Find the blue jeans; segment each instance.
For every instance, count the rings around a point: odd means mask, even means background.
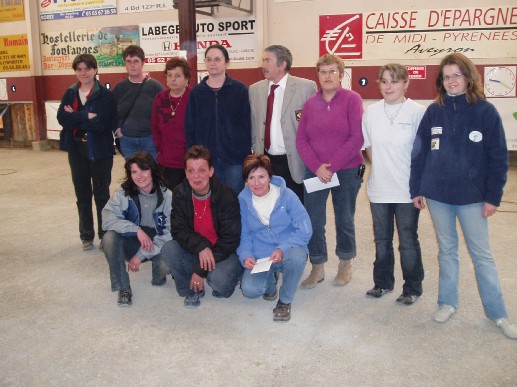
[[[326,204],[329,193],[332,192],[332,198],[335,218],[336,240],[336,250],[335,252],[339,259],[346,260],[350,260],[356,256],[355,226],[354,221],[357,194],[361,186],[362,180],[357,178],[357,167],[345,170],[339,170],[337,174],[340,184],[339,186],[309,193],[304,189],[304,204],[312,223],[313,233],[308,245],[311,264],[321,264],[327,262],[328,258],[326,238],[325,236],[326,216]],[[315,176],[310,170],[306,168],[305,173],[305,178],[311,178]]]
[[[130,288],[129,276],[126,267],[126,261],[131,260],[140,249],[140,243],[137,237],[125,237],[114,231],[107,231],[103,238],[103,250],[109,265],[111,285],[111,291],[125,290]],[[152,258],[152,268],[153,282],[163,280],[163,277],[170,272],[164,262],[161,253]]]
[[[104,232],[102,229],[102,210],[109,200],[110,196],[109,188],[111,181],[111,174],[113,163],[113,157],[110,157],[92,161],[88,159],[86,155],[81,152],[75,153],[69,151],[68,158],[75,192],[77,201],[76,202],[79,218],[79,227],[80,239],[83,241],[92,241],[95,236],[93,211],[92,208],[92,194],[96,204],[97,230],[99,239],[102,239]]]
[[[192,276],[194,267],[199,261],[199,257],[182,249],[177,241],[172,240],[165,243],[162,247],[162,255],[167,265],[174,275],[176,288],[179,295],[185,297],[194,292],[190,287],[190,283]],[[226,298],[230,297],[233,293],[237,284],[241,277],[243,269],[236,254],[232,254],[226,259],[216,263],[216,268],[207,274],[207,280],[209,286],[220,296]]]
[[[420,246],[417,233],[418,227],[419,210],[414,207],[413,203],[370,203],[372,213],[376,253],[373,274],[374,284],[384,289],[393,289],[395,281],[394,276],[394,251],[393,246],[394,224],[395,219],[399,238],[399,251],[404,282],[403,287],[403,293],[420,296],[422,292],[422,283],[424,275]]]
[[[275,272],[279,272],[283,273],[282,280],[282,284],[280,288],[280,301],[286,304],[291,304],[295,294],[306,264],[307,256],[304,250],[298,247],[294,247],[287,251],[284,255],[282,262],[272,265],[269,271],[253,274],[251,274],[251,270],[245,270],[242,278],[241,289],[244,296],[248,298],[256,298],[261,296],[266,293],[271,293],[276,289]]]
[[[501,291],[496,266],[489,247],[488,232],[488,220],[482,216],[483,203],[477,203],[466,205],[451,205],[428,199],[427,201],[437,236],[439,247],[439,262],[440,263],[438,305],[447,304],[458,308],[458,287],[459,273],[458,236],[456,226],[456,217],[459,220],[468,250],[474,265],[477,283],[485,314],[490,319],[507,318],[507,313]]]
[[[139,151],[148,151],[156,161],[157,152],[151,135],[140,137],[131,137],[124,135],[120,139],[120,144],[121,150],[125,159],[127,159],[135,153]]]
[[[232,189],[238,194],[243,190],[244,186],[244,181],[242,177],[242,165],[229,165],[221,167],[214,165],[214,169],[215,173],[219,179],[225,184]]]

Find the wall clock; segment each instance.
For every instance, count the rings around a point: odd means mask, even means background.
[[[485,80],[484,84],[485,88],[485,93],[487,97],[516,97],[516,66],[499,66],[497,67],[485,67]]]

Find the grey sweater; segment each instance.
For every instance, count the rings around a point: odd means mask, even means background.
[[[123,135],[131,137],[142,137],[151,135],[151,114],[154,98],[160,91],[164,90],[164,86],[156,80],[149,78],[143,86],[127,119],[123,122],[132,103],[140,88],[141,84],[132,82],[128,79],[123,80],[116,85],[113,90],[113,94],[117,105],[118,121],[118,127],[122,129]]]

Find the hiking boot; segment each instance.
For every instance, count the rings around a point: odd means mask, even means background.
[[[276,288],[275,288],[273,292],[268,293],[264,293],[263,295],[263,299],[269,301],[274,301],[278,296],[278,292]]]
[[[445,304],[440,304],[439,309],[435,312],[434,316],[434,320],[437,322],[443,323],[447,321],[455,312],[456,310],[453,306]]]
[[[492,320],[497,326],[501,328],[502,332],[509,338],[513,339],[517,339],[517,326],[513,325],[509,319],[507,318],[501,318],[496,320]]]
[[[291,304],[285,304],[279,300],[278,301],[276,306],[273,310],[274,316],[273,315],[273,320],[277,322],[286,322],[290,320],[291,316]]]
[[[369,297],[375,298],[379,298],[388,293],[390,293],[394,290],[392,289],[385,289],[378,286],[373,286],[375,287],[371,289],[366,292],[366,295]]]
[[[324,264],[312,264],[312,267],[310,275],[303,281],[301,283],[301,287],[306,289],[310,289],[315,287],[316,285],[324,280]]]
[[[119,291],[118,302],[118,306],[124,307],[132,305],[132,293],[131,288]]]
[[[205,293],[205,289],[200,292],[194,292],[186,296],[184,303],[185,307],[190,308],[196,308],[200,306],[200,298],[204,297]]]
[[[405,305],[408,306],[413,304],[418,300],[419,296],[412,294],[407,294],[403,293],[397,298],[396,302],[401,305]]]
[[[91,250],[94,246],[93,245],[93,241],[91,240],[83,240],[82,243],[82,247],[83,251]]]
[[[347,285],[350,281],[352,277],[351,264],[351,260],[344,260],[340,259],[339,261],[338,268],[338,272],[334,280],[333,285],[336,286],[343,286]]]

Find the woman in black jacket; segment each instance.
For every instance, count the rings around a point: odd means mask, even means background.
[[[102,222],[101,211],[109,199],[109,188],[113,163],[114,148],[113,143],[113,131],[116,125],[116,107],[111,93],[96,80],[97,70],[97,62],[94,56],[89,54],[79,54],[73,61],[72,66],[79,81],[68,88],[63,97],[56,117],[63,128],[60,134],[60,149],[67,152],[76,196],[79,216],[79,229],[83,250],[93,249],[93,240],[95,235],[92,208],[92,193],[95,200],[97,215],[98,236],[101,241],[104,233],[101,228]],[[102,249],[102,243],[98,246]]]
[[[242,275],[243,269],[236,254],[236,250],[240,242],[241,225],[240,208],[236,193],[218,179],[215,174],[210,151],[203,146],[198,145],[190,148],[187,152],[185,158],[186,179],[174,189],[172,202],[171,229],[173,240],[166,242],[162,248],[162,256],[173,274],[177,291],[180,296],[185,297],[184,303],[186,307],[194,308],[200,306],[200,299],[205,293],[205,279],[213,290],[212,295],[219,298],[227,298],[232,295],[239,280]]]

